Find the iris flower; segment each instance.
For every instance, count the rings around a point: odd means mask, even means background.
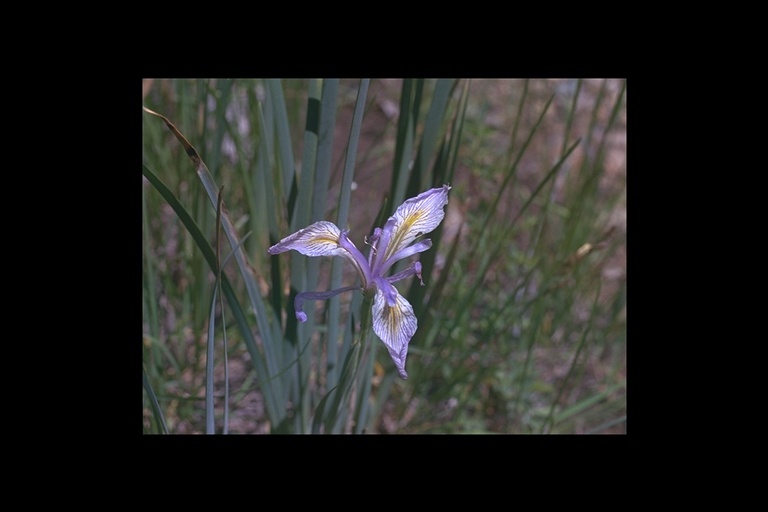
[[[290,235],[268,249],[269,254],[273,255],[292,250],[311,257],[324,256],[342,256],[354,266],[360,278],[361,286],[349,286],[325,292],[299,292],[295,299],[296,318],[303,323],[308,319],[302,308],[305,300],[325,300],[344,292],[362,289],[365,297],[373,299],[372,308],[373,330],[386,346],[402,379],[408,378],[405,369],[408,345],[417,328],[417,320],[411,305],[392,284],[415,274],[423,285],[420,262],[416,261],[409,268],[387,277],[387,273],[396,262],[429,249],[432,244],[431,239],[415,240],[420,236],[434,230],[444,218],[444,207],[447,203],[450,186],[446,185],[439,188],[433,188],[405,201],[386,222],[383,228],[375,228],[373,236],[365,240],[371,247],[367,260],[348,237],[349,230],[342,230],[330,221],[319,221]]]

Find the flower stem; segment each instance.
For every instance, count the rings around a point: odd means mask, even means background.
[[[371,331],[372,323],[371,313],[372,309],[372,298],[369,298],[366,293],[363,293],[363,301],[361,307],[360,337],[355,339],[355,343],[362,341],[366,341],[370,335]]]
[[[334,425],[342,416],[342,403],[348,400],[356,381],[358,371],[364,350],[368,345],[368,340],[372,333],[371,309],[372,301],[364,292],[361,312],[360,335],[353,338],[351,350],[348,354],[342,367],[338,384],[335,389],[335,394],[329,407],[331,412],[326,413],[324,421],[325,431],[329,433],[333,431]]]

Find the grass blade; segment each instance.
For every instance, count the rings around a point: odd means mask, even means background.
[[[224,293],[243,337],[258,375],[264,386],[265,403],[268,414],[273,422],[277,422],[285,416],[284,402],[273,386],[267,385],[271,382],[270,373],[264,363],[264,357],[258,349],[247,322],[242,308],[226,275],[222,275],[222,282]],[[172,208],[190,234],[208,263],[211,270],[215,272],[217,268],[215,253],[195,222],[186,210],[168,188],[147,166],[143,164],[143,174]]]
[[[268,316],[266,308],[258,288],[253,271],[247,262],[246,256],[242,248],[235,250],[239,244],[239,238],[227,209],[222,204],[222,224],[228,240],[235,253],[235,259],[246,286],[246,290],[252,306],[255,311],[260,332],[262,337],[265,356],[269,373],[274,374],[277,370],[279,365],[275,349],[276,341],[272,338]],[[169,120],[160,114],[143,107],[145,112],[161,118],[184,148],[194,165],[199,178],[203,185],[212,205],[216,206],[218,195],[218,190],[209,171],[195,149]],[[284,396],[284,392],[280,385],[278,380],[272,384],[275,389],[277,396]]]
[[[215,320],[216,300],[218,293],[218,287],[214,287],[214,292],[212,297],[208,324],[206,374],[205,399],[206,423],[206,434],[215,434],[214,415],[214,353],[215,331]]]
[[[370,79],[363,79],[360,84],[347,146],[347,150],[338,208],[337,226],[347,226],[350,198],[362,122]],[[330,299],[328,307],[328,325],[327,348],[326,380],[329,386],[333,386],[337,383],[338,351],[338,330],[340,323],[340,297],[336,296]],[[342,261],[336,257],[332,262],[330,290],[340,288],[342,283]]]
[[[599,280],[592,311],[589,323],[583,333],[580,340],[576,351],[573,357],[567,374],[561,383],[560,387],[556,396],[552,403],[546,418],[542,424],[540,433],[543,433],[548,426],[551,431],[553,424],[553,416],[555,407],[559,403],[565,388],[574,371],[579,357],[585,345],[588,333],[592,330],[596,310],[601,288]]]
[[[291,139],[287,111],[281,81],[277,79],[271,79],[266,81],[273,105],[280,166],[282,170],[282,192],[279,196],[287,197],[290,192],[295,172],[295,167],[291,145]]]
[[[455,83],[454,79],[437,79],[435,88],[427,115],[425,119],[423,131],[416,159],[414,163],[411,179],[412,183],[408,190],[407,196],[412,197],[425,190],[438,185],[430,179],[430,173],[426,172],[434,153],[434,148],[439,137],[450,95]]]
[[[168,428],[166,422],[155,393],[144,370],[142,371],[143,386],[149,398],[158,431],[157,433],[168,434]]]

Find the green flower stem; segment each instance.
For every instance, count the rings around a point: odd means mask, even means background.
[[[360,337],[355,337],[342,368],[338,385],[327,393],[316,409],[316,419],[313,426],[313,432],[319,432],[319,419],[324,416],[325,433],[331,433],[335,424],[343,419],[341,404],[347,400],[356,378],[364,350],[372,334],[372,328],[371,313],[373,296],[374,292],[368,292],[364,291],[361,309],[361,320]],[[330,396],[334,396],[330,401],[329,410],[325,413],[326,403]]]
[[[365,290],[363,293],[363,301],[361,307],[361,312],[360,337],[353,340],[353,350],[356,351],[356,359],[354,367],[351,370],[351,374],[348,380],[346,380],[347,386],[344,392],[345,397],[351,389],[351,385],[355,380],[365,349],[368,345],[373,334],[372,327],[372,319],[371,315],[373,295],[376,293]]]
[[[359,341],[367,341],[371,334],[372,320],[371,314],[372,310],[372,303],[375,292],[366,289],[363,293],[363,301],[361,307],[361,320],[360,337],[355,339],[355,344]]]

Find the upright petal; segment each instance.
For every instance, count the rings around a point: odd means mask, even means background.
[[[432,245],[432,241],[429,239],[425,239],[406,247],[397,252],[385,261],[383,261],[379,270],[379,275],[384,275],[394,263],[415,254],[423,252],[429,249]]]
[[[326,221],[319,221],[290,235],[268,249],[269,254],[274,255],[291,250],[295,250],[307,256],[334,256],[343,255],[346,251],[340,246],[339,239],[342,231],[333,223]]]
[[[382,264],[396,253],[409,245],[419,236],[433,231],[443,219],[445,214],[443,208],[448,203],[448,192],[451,186],[445,185],[443,187],[431,189],[405,201],[386,222],[378,246],[378,251],[374,259],[373,271],[374,275],[380,275]]]
[[[356,268],[361,279],[363,288],[367,288],[372,278],[369,263],[360,251],[356,247],[352,241],[347,236],[349,230],[342,230],[339,240],[340,246],[345,249],[347,258]]]
[[[378,289],[372,306],[373,330],[386,346],[401,378],[407,379],[407,373],[405,367],[408,345],[417,328],[417,319],[409,302],[397,292],[395,306],[389,306],[384,292]]]

